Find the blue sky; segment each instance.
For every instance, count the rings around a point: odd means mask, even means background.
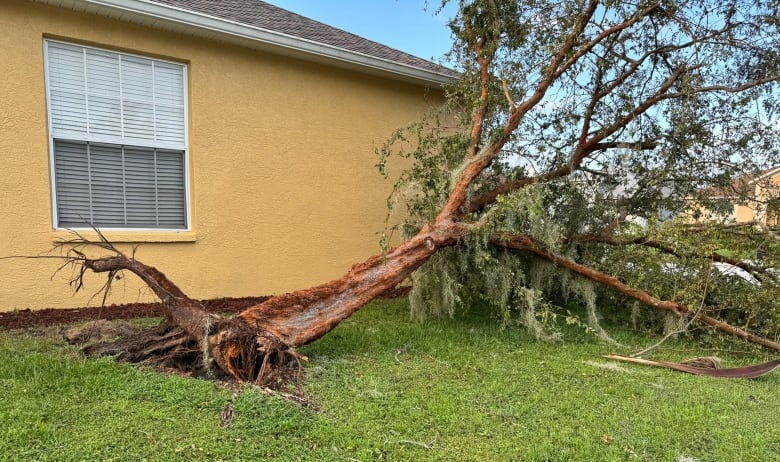
[[[270,3],[310,18],[426,59],[438,60],[449,50],[451,42],[450,33],[446,25],[447,19],[456,11],[457,1],[450,2],[442,14],[434,17],[434,12],[441,0],[375,0],[264,0]]]

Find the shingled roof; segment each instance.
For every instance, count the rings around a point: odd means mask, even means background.
[[[712,186],[701,190],[701,193],[708,197],[731,198],[735,198],[743,194],[747,194],[750,198],[755,196],[755,186],[758,185],[765,187],[770,183],[772,177],[780,173],[780,167],[773,167],[754,174],[745,175],[732,180],[728,185],[720,186]]]
[[[247,47],[301,59],[427,86],[444,84],[458,77],[454,70],[297,14],[259,0],[33,0],[40,3],[107,17],[122,21]]]
[[[152,0],[157,3],[161,3],[263,29],[276,32],[330,46],[436,72],[451,73],[449,69],[432,62],[311,19],[259,0]]]

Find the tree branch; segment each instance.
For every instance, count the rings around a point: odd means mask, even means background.
[[[453,220],[458,214],[466,199],[469,187],[477,176],[488,166],[508,141],[525,115],[542,100],[544,96],[557,79],[556,71],[575,44],[577,38],[584,30],[589,20],[595,12],[598,5],[597,1],[591,0],[587,9],[577,22],[574,28],[551,63],[546,76],[542,78],[533,94],[527,99],[512,109],[506,122],[497,139],[477,152],[469,152],[468,161],[461,171],[452,187],[449,198],[435,219],[436,223],[443,223]],[[490,80],[489,73],[483,74],[489,69],[480,61],[481,80],[483,84]],[[472,130],[477,127],[474,123]],[[481,120],[479,126],[481,131]]]
[[[472,125],[469,143],[467,150],[467,157],[472,158],[476,156],[479,144],[482,137],[484,126],[484,121],[489,105],[489,90],[491,77],[489,68],[493,58],[493,55],[484,56],[484,41],[480,41],[475,51],[479,65],[480,85],[480,94],[479,105],[472,117]]]
[[[515,250],[529,252],[554,264],[574,272],[593,281],[613,289],[629,297],[637,300],[649,306],[670,312],[679,317],[687,317],[696,313],[684,304],[670,300],[661,300],[644,291],[629,286],[616,278],[585,265],[580,264],[546,249],[542,245],[526,235],[515,235],[501,234],[493,237],[490,242],[495,245]],[[750,333],[700,312],[697,319],[704,324],[747,341],[758,344],[775,351],[780,351],[780,343]]]
[[[93,241],[86,238],[74,231],[75,238],[61,241],[54,248],[68,248],[68,254],[60,258],[66,259],[66,265],[71,264],[80,268],[76,280],[72,281],[77,290],[83,286],[83,278],[87,269],[95,273],[109,273],[109,281],[104,285],[102,290],[107,291],[110,287],[110,282],[118,271],[127,270],[138,276],[154,293],[161,301],[165,307],[168,318],[171,319],[197,341],[202,341],[208,333],[204,331],[204,326],[209,324],[211,316],[200,303],[190,298],[160,271],[135,259],[134,255],[130,258],[108,241],[98,229],[93,228],[97,233],[100,241]],[[114,255],[97,258],[88,258],[83,250],[88,247],[95,247],[109,252]]]
[[[638,12],[627,20],[613,26],[603,31],[593,39],[580,48],[563,64],[555,74],[555,79],[562,75],[583,56],[592,50],[597,45],[606,38],[625,30],[651,13],[655,10],[659,8],[660,4],[658,2],[654,2],[644,9]],[[591,2],[588,13],[586,15],[588,19],[595,13],[595,7],[598,2]],[[581,31],[584,30],[584,25]]]
[[[587,234],[573,236],[567,239],[569,242],[598,243],[609,245],[615,247],[634,245],[652,248],[681,259],[686,258],[698,258],[710,260],[714,262],[723,263],[737,267],[746,271],[753,276],[760,280],[765,280],[768,273],[762,268],[749,262],[744,261],[722,255],[715,252],[708,253],[682,252],[672,247],[665,243],[644,237],[638,237],[633,239],[622,241],[605,234],[599,235]]]
[[[544,174],[531,177],[525,177],[503,182],[490,191],[474,198],[466,205],[465,210],[470,213],[477,212],[494,203],[499,196],[511,193],[511,192],[531,185],[545,182],[561,178],[570,174],[575,170],[581,169],[581,164],[586,156],[582,156],[579,160],[575,159],[576,164],[569,163],[557,169]],[[648,140],[649,141],[629,142],[618,141],[595,143],[589,148],[591,152],[603,151],[611,149],[619,149],[652,150],[657,148],[658,144],[656,141]]]

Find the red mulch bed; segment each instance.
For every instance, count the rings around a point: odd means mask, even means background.
[[[59,325],[88,320],[104,319],[109,320],[164,316],[163,306],[159,303],[134,303],[96,307],[88,307],[67,309],[59,308],[51,308],[36,310],[27,309],[8,312],[0,312],[0,329],[14,329],[41,326]],[[208,311],[213,313],[232,314],[238,313],[251,306],[267,300],[268,296],[235,298],[229,297],[200,301]],[[393,298],[405,295],[409,292],[409,287],[399,287],[383,293],[381,298]]]
[[[8,312],[0,312],[0,329],[11,329],[66,324],[79,321],[101,319],[109,320],[164,316],[163,306],[159,303],[134,303],[97,307],[89,307],[66,309],[51,308],[36,310],[27,309]],[[255,297],[233,298],[227,297],[201,301],[208,311],[216,313],[237,313],[250,306],[260,303],[269,297]]]

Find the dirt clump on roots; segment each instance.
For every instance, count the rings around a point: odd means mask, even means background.
[[[74,344],[81,345],[92,342],[106,342],[119,337],[126,337],[137,334],[142,329],[124,320],[115,320],[111,321],[103,319],[97,319],[99,320],[89,321],[81,325],[75,326],[65,329],[62,333],[63,338],[69,343]]]

